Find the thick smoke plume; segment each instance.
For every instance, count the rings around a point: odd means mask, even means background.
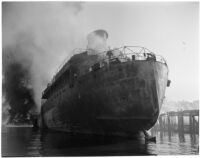
[[[33,99],[33,90],[30,84],[30,77],[29,66],[31,65],[27,65],[28,67],[25,66],[21,63],[16,62],[12,62],[7,65],[4,70],[4,78],[7,80],[4,80],[3,89],[3,90],[5,94],[5,98],[10,107],[9,113],[11,117],[10,118],[10,123],[16,116],[19,120],[20,116],[22,118],[27,118],[27,114],[31,108],[34,108],[35,104],[35,103]]]
[[[26,113],[35,106],[38,112],[40,109],[40,100],[42,92],[55,73],[59,66],[65,58],[69,58],[72,54],[70,52],[75,48],[80,46],[81,42],[85,35],[81,28],[82,17],[78,16],[82,9],[82,3],[60,2],[59,3],[51,2],[46,3],[42,2],[3,2],[2,7],[2,12],[3,58],[3,100],[5,100],[4,105],[10,106],[10,111],[15,117],[15,113],[19,113],[26,116]]]

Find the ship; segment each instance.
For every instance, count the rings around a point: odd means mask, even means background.
[[[130,135],[138,132],[139,131],[148,130],[156,123],[165,95],[166,87],[170,85],[170,80],[168,80],[168,72],[169,72],[166,60],[162,56],[157,55],[146,48],[138,46],[124,46],[111,49],[107,46],[106,41],[108,37],[108,33],[104,30],[96,30],[88,35],[88,45],[86,49],[82,49],[76,50],[75,54],[62,66],[42,93],[42,102],[39,122],[39,126],[46,129],[68,132],[105,135]]]

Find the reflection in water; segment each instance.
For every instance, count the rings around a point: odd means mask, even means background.
[[[125,138],[119,137],[110,137],[90,135],[78,134],[75,135],[67,133],[51,131],[43,132],[35,130],[31,128],[3,128],[2,135],[2,155],[5,156],[107,156],[144,155],[167,155],[188,154],[186,155],[194,154],[198,154],[198,136],[196,135],[191,136],[188,134],[179,135],[174,133],[166,133],[163,132],[151,133],[157,137],[157,143],[146,142],[141,136],[136,139]]]
[[[115,156],[126,155],[148,155],[155,154],[148,150],[148,144],[143,140],[145,139],[131,139],[119,137],[98,136],[92,135],[81,134],[77,134],[75,135],[66,133],[58,132],[54,132],[50,131],[52,132],[46,132],[40,133],[40,141],[42,144],[40,151],[40,155],[47,156],[94,156],[96,155],[100,156],[111,155]],[[39,140],[34,140],[37,141]]]
[[[180,143],[184,143],[185,141],[185,137],[183,132],[179,133],[179,139]]]
[[[158,155],[184,155],[199,154],[199,144],[198,139],[199,141],[199,135],[195,134],[191,134],[177,133],[171,132],[169,135],[169,132],[157,132],[153,134],[156,135],[157,139],[157,147]]]

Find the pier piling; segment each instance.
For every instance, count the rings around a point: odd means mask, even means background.
[[[161,114],[160,115],[156,124],[153,128],[152,130],[154,131],[158,131],[159,130],[161,132],[166,131],[170,134],[173,132],[177,132],[180,134],[189,133],[193,135],[196,134],[200,135],[199,134],[199,110],[183,110],[185,111],[181,111],[175,112],[173,111]],[[190,118],[188,120],[188,122],[186,118]],[[184,121],[185,120],[187,121]]]

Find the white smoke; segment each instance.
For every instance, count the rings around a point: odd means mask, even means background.
[[[82,9],[82,3],[74,2],[15,2],[3,2],[2,7],[2,33],[3,51],[4,55],[10,53],[9,60],[16,60],[24,65],[24,63],[28,62],[30,66],[31,80],[31,85],[34,91],[34,99],[39,108],[41,95],[43,91],[47,84],[51,79],[56,70],[65,58],[72,56],[71,51],[75,48],[80,46],[81,40],[85,38],[84,30],[81,25],[82,21],[82,17],[78,15]]]
[[[88,42],[87,49],[92,51],[89,51],[89,53],[98,53],[103,52],[107,50],[108,50],[107,41],[108,37],[108,33],[104,30],[97,30],[92,32],[87,36]]]

